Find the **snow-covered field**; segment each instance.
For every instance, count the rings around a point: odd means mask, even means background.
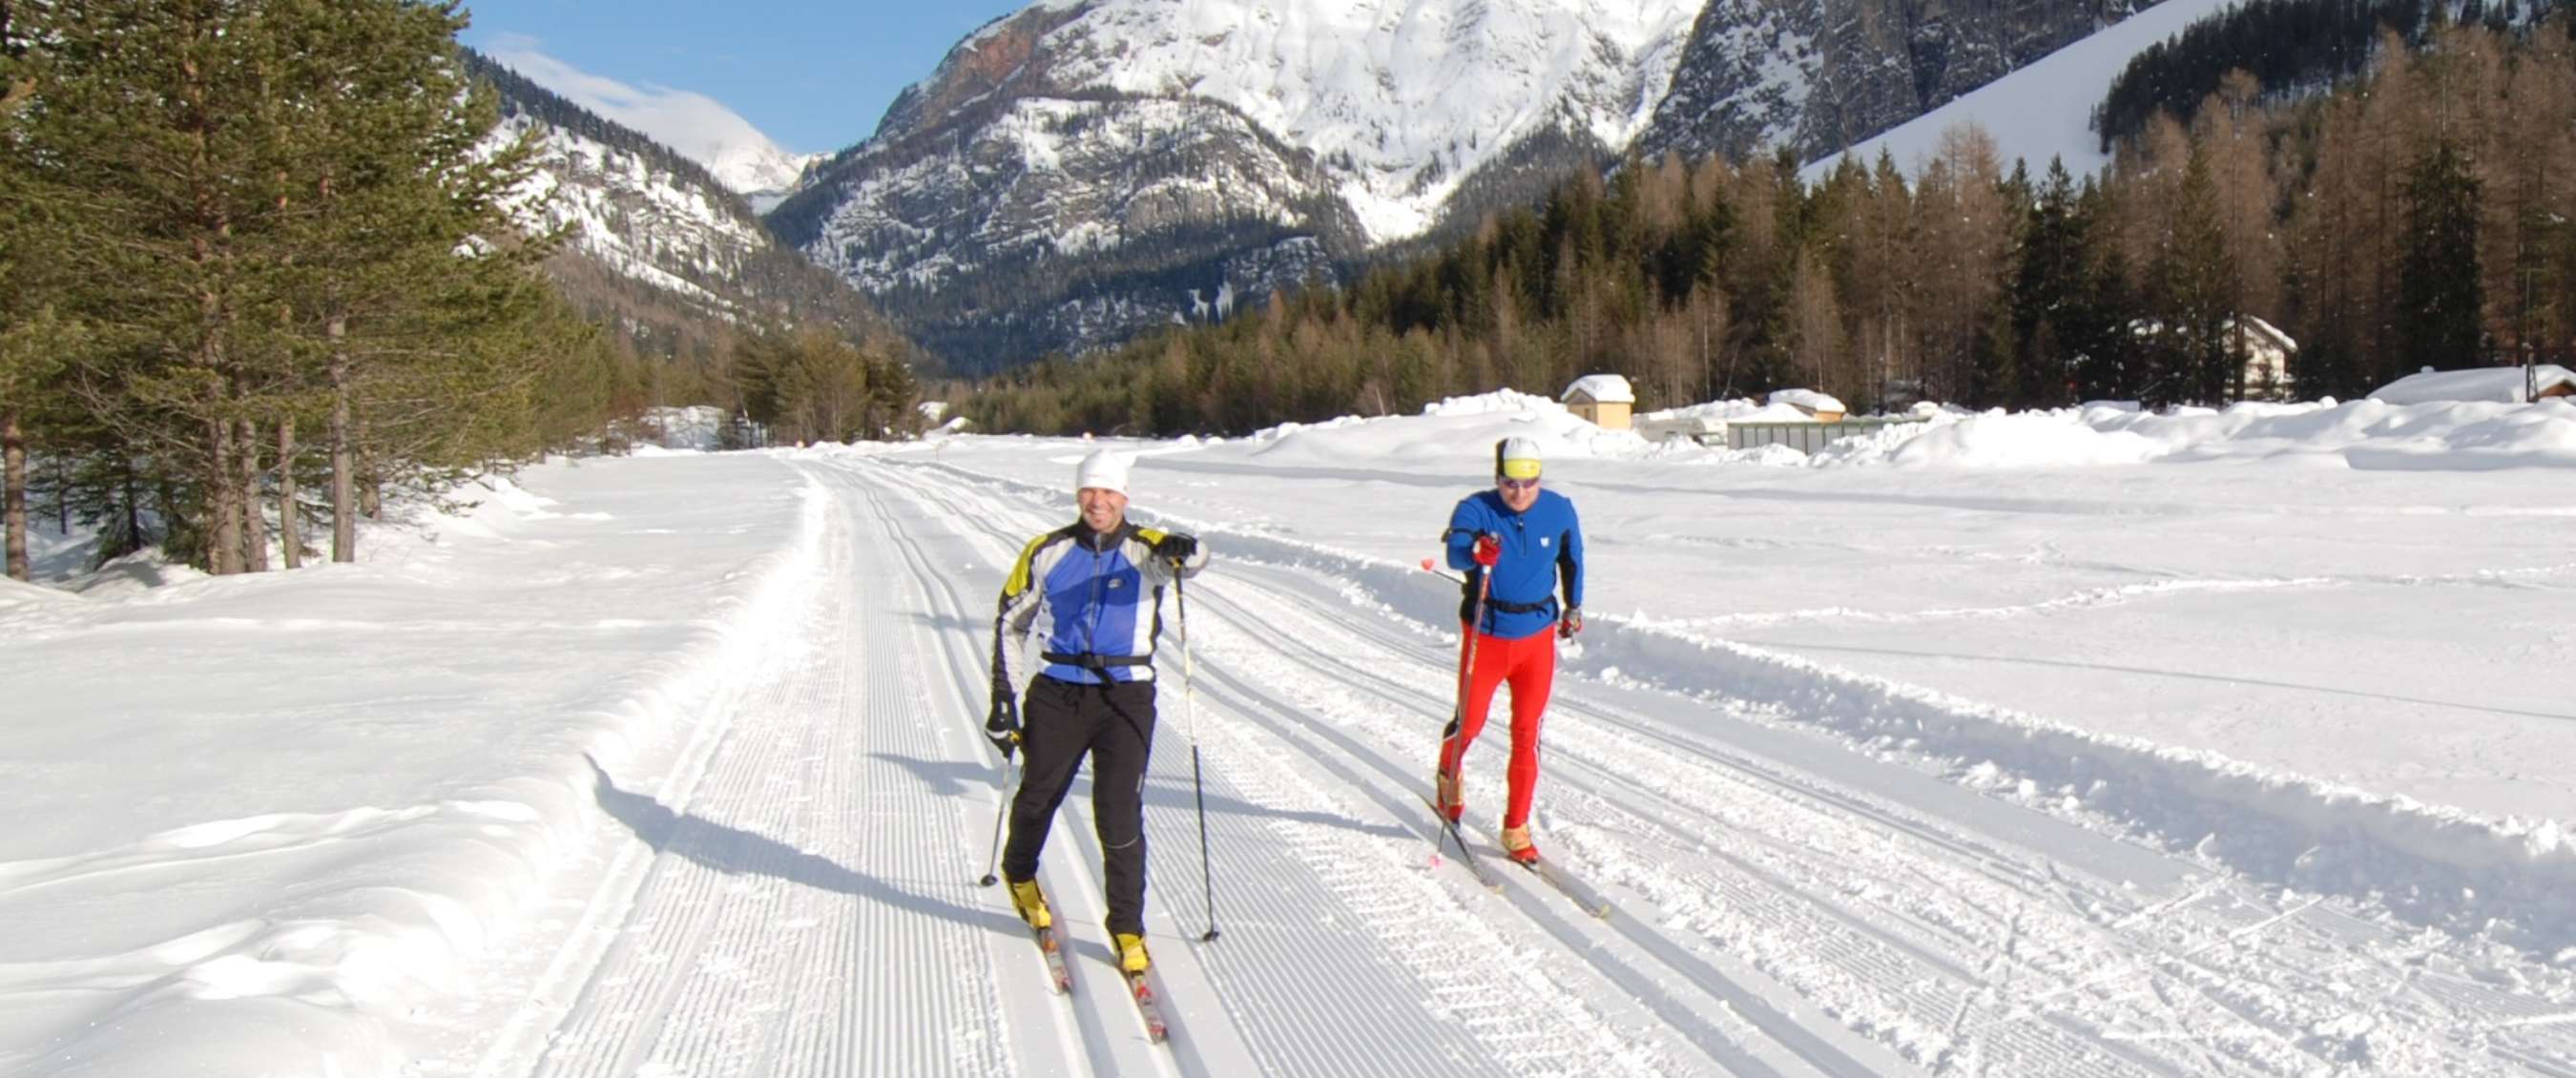
[[[906,445],[550,463],[357,566],[65,591],[1,584],[0,771],[0,1073],[19,1074],[2394,1075],[2576,1074],[2576,710],[2560,684],[2576,644],[2565,528],[2576,512],[2576,406],[2303,404],[2160,417],[2115,409],[1936,418],[1815,455],[1662,447],[1589,429],[1549,402],[1506,394],[1226,441],[1136,442],[1135,516],[1202,531],[1221,561],[1190,589],[1191,679],[1170,654],[1149,807],[1153,938],[1174,1037],[1150,1046],[1107,963],[1085,786],[1066,807],[1041,872],[1075,936],[1075,993],[1059,1000],[985,868],[1002,774],[979,735],[992,597],[1020,542],[1067,519],[1076,440],[954,436]],[[1548,482],[1582,509],[1592,561],[1589,629],[1565,650],[1536,825],[1542,849],[1619,904],[1601,921],[1516,869],[1497,895],[1433,856],[1420,800],[1451,691],[1456,586],[1415,567],[1507,432],[1548,445]],[[1496,730],[1469,757],[1470,832],[1490,843],[1505,740]],[[1191,744],[1201,749],[1214,906],[1202,884]]]

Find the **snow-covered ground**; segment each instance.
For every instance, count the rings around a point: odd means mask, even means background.
[[[2405,1075],[2576,1073],[2576,709],[2557,686],[2571,653],[2576,406],[2352,404],[2156,416],[2112,407],[2010,416],[1945,413],[1816,455],[1664,447],[1588,428],[1551,402],[1508,394],[1225,441],[1134,442],[1136,516],[1202,530],[1222,560],[1190,588],[1191,678],[1170,654],[1149,804],[1153,936],[1174,1039],[1149,1046],[1107,963],[1086,786],[1067,805],[1041,872],[1075,936],[1075,993],[1055,999],[998,889],[980,888],[1002,775],[979,735],[992,596],[1021,541],[1066,519],[1078,440],[953,436],[910,445],[552,463],[360,565],[100,590],[0,589],[0,697],[21,705],[0,729],[0,924],[0,1074]],[[1589,627],[1565,652],[1536,824],[1542,848],[1619,904],[1601,921],[1514,869],[1497,895],[1432,856],[1419,798],[1451,694],[1456,587],[1416,566],[1505,433],[1536,435],[1584,516],[1592,564]],[[1505,740],[1496,729],[1469,758],[1470,832],[1490,843]],[[1211,890],[1203,889],[1190,745],[1203,765]]]

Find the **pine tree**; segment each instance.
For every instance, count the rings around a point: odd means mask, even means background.
[[[2053,158],[2022,223],[2023,239],[2011,299],[2013,337],[2019,344],[2017,366],[2022,390],[2014,404],[2067,404],[2072,378],[2066,350],[2072,342],[2066,332],[2076,325],[2083,302],[2080,294],[2088,283],[2086,237],[2080,230],[2076,188],[2062,161]]]
[[[2399,305],[2395,318],[2400,354],[2407,366],[2442,368],[2480,365],[2485,360],[2480,323],[2482,306],[2477,244],[2479,185],[2464,154],[2450,140],[2438,140],[2409,170],[2405,190],[2407,230],[2403,247]]]
[[[2238,289],[2216,203],[2216,191],[2207,154],[2195,146],[2189,156],[2170,211],[2167,241],[2151,271],[2157,330],[2153,335],[2144,399],[2153,404],[2187,403],[2212,405],[2224,402],[2229,384],[2227,326],[2237,313],[2231,305]]]

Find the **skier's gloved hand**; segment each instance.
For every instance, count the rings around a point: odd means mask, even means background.
[[[1151,545],[1156,557],[1170,561],[1186,561],[1199,551],[1199,542],[1194,536],[1177,533],[1168,533]]]
[[[1015,695],[1007,692],[997,692],[994,696],[985,729],[988,737],[1007,762],[1011,759],[1021,739],[1021,728]]]
[[[1565,608],[1558,624],[1558,636],[1562,639],[1571,639],[1583,630],[1584,620],[1580,607],[1570,606]]]
[[[1480,566],[1490,568],[1498,564],[1501,553],[1501,544],[1498,536],[1490,533],[1484,533],[1477,536],[1471,555],[1473,561]]]

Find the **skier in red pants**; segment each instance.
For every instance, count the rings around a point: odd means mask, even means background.
[[[1529,864],[1539,859],[1527,827],[1538,773],[1541,722],[1551,689],[1558,641],[1582,630],[1583,548],[1578,518],[1570,498],[1539,488],[1542,461],[1536,441],[1516,436],[1496,443],[1494,488],[1462,498],[1453,512],[1447,542],[1447,564],[1467,574],[1461,611],[1463,691],[1459,712],[1445,731],[1435,780],[1437,803],[1452,822],[1464,813],[1460,775],[1464,754],[1482,729],[1498,686],[1510,684],[1512,752],[1507,772],[1509,792],[1500,835],[1506,855]],[[1490,575],[1480,615],[1477,610],[1481,579]]]

